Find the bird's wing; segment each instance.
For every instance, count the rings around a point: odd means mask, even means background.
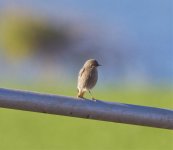
[[[81,81],[83,81],[82,77],[83,79],[83,73],[84,75],[85,68],[83,68],[79,71],[78,78],[78,82],[77,87],[79,92],[79,88],[80,89],[84,87],[84,83]]]
[[[85,68],[82,68],[79,73],[79,78],[82,77],[83,72],[84,74]]]

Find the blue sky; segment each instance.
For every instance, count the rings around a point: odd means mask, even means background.
[[[122,30],[123,38],[128,39],[131,44],[137,49],[137,62],[145,69],[150,73],[151,78],[161,80],[159,79],[163,78],[169,81],[173,81],[173,20],[173,13],[171,10],[173,7],[173,2],[170,0],[147,0],[143,1],[135,0],[89,0],[85,1],[79,0],[48,0],[50,1],[42,0],[31,0],[27,1],[19,0],[0,0],[0,6],[3,7],[12,4],[16,6],[22,5],[36,10],[40,13],[46,13],[52,16],[52,14],[80,18],[98,26],[99,27],[107,31],[107,40],[112,42],[114,45],[114,38],[117,36],[113,33],[116,33],[117,27]]]

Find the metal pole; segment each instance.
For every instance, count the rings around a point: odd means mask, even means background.
[[[22,91],[6,89],[0,88],[0,107],[7,108],[23,110],[30,111],[45,113],[61,115],[68,116],[100,120],[106,121],[123,123],[139,125],[145,126],[156,127],[160,128],[173,129],[173,110],[157,108],[127,104],[108,102],[98,100],[94,101],[85,99],[78,99],[73,97],[69,97],[54,95],[35,93],[27,91]]]

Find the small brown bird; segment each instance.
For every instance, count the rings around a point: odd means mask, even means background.
[[[88,91],[92,98],[93,99],[95,98],[92,95],[90,90],[95,86],[98,79],[98,75],[97,68],[98,66],[102,66],[94,59],[90,59],[86,61],[84,65],[81,69],[78,76],[78,83],[77,87],[78,91],[77,97],[79,98],[83,98],[85,92]]]

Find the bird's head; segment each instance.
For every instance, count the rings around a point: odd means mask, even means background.
[[[95,67],[102,66],[96,61],[98,60],[92,59],[90,59],[86,61],[84,65],[86,67]]]

